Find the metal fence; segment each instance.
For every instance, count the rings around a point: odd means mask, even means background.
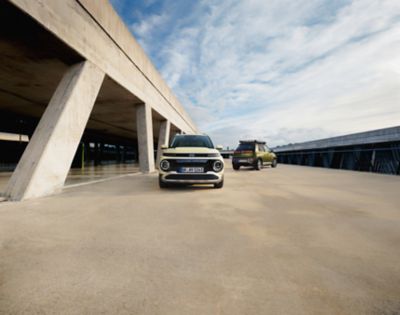
[[[362,146],[340,147],[314,150],[294,151],[278,152],[278,163],[309,166],[360,171],[400,175],[400,142],[395,143],[367,145]]]

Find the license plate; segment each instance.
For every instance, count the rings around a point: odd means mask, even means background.
[[[246,159],[240,159],[239,162],[243,163],[247,163],[249,161]]]
[[[179,170],[183,173],[202,173],[204,172],[204,168],[202,167],[183,167]]]

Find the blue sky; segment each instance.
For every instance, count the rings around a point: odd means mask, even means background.
[[[234,146],[240,138],[258,138],[266,140],[271,146],[400,125],[400,0],[309,0],[305,1],[287,0],[201,0],[197,1],[179,0],[110,0],[114,7],[194,120],[201,131],[209,134],[217,144]]]

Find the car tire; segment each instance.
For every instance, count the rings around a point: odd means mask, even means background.
[[[256,163],[255,164],[255,169],[257,170],[261,170],[263,165],[263,163],[261,159],[257,159]]]
[[[236,164],[232,164],[234,170],[239,170],[240,169],[240,165]]]
[[[161,189],[166,188],[170,187],[169,186],[168,184],[162,181],[161,176],[159,176],[159,186]]]
[[[214,188],[219,189],[223,187],[224,182],[223,178],[222,181],[218,183],[214,184]]]
[[[271,166],[272,168],[276,168],[277,166],[277,159],[274,159],[272,162]]]

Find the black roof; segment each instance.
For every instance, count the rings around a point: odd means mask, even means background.
[[[265,141],[251,140],[240,140],[239,143],[253,143],[262,144],[266,144],[266,143]]]

